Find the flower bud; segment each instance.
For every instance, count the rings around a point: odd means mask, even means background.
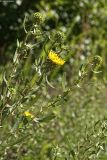
[[[63,32],[58,31],[54,33],[54,39],[58,42],[62,42],[64,40],[65,36]]]
[[[38,12],[36,12],[35,14],[34,12],[32,19],[34,23],[34,24],[41,25],[39,24],[43,23],[44,19],[42,14]]]

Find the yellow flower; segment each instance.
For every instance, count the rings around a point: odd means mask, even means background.
[[[60,57],[58,57],[60,56],[56,53],[52,51],[50,51],[48,55],[48,58],[54,63],[58,65],[62,65],[66,62]]]
[[[28,111],[25,111],[24,114],[27,118],[28,117],[33,118],[35,116],[33,115]]]

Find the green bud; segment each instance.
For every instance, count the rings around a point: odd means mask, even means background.
[[[94,73],[99,73],[102,72],[97,70],[102,66],[102,57],[101,57],[97,55],[93,57],[92,57],[89,62],[90,63],[92,67],[91,68]]]
[[[34,12],[32,19],[34,23],[34,24],[41,25],[39,24],[43,23],[44,19],[42,14],[38,12],[36,12],[35,14]]]
[[[54,39],[59,42],[62,42],[64,40],[65,36],[63,32],[57,31],[54,33]]]

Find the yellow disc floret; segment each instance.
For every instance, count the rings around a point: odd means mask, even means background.
[[[65,61],[60,57],[59,56],[58,54],[53,51],[50,51],[48,55],[48,58],[54,63],[58,65],[64,65]]]

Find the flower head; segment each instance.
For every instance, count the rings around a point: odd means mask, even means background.
[[[25,111],[24,114],[27,118],[28,117],[33,118],[35,116],[33,115],[28,111]]]
[[[54,63],[58,65],[62,65],[66,62],[60,57],[59,56],[59,55],[53,51],[50,51],[48,55],[48,58]]]

